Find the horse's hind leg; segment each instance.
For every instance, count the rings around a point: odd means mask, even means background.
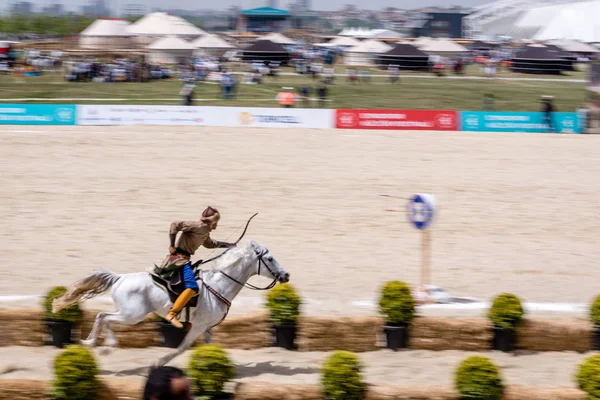
[[[111,327],[111,323],[120,323],[122,324],[133,325],[143,321],[147,313],[143,312],[139,312],[134,314],[124,315],[120,312],[115,312],[113,313],[105,313],[104,322],[106,325],[106,336],[104,341],[104,345],[110,347],[117,347],[118,341],[114,332]]]
[[[80,341],[82,345],[90,347],[95,347],[98,336],[101,331],[105,316],[107,313],[103,312],[97,313],[97,315],[92,329],[86,340],[82,340]]]

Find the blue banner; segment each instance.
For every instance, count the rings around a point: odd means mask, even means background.
[[[565,133],[582,133],[582,122],[578,113],[572,112],[558,112],[552,113],[551,128],[546,120],[545,114],[540,112],[478,112],[464,111],[460,113],[461,115],[461,131],[490,132],[511,132],[544,133],[558,132]]]
[[[17,125],[75,125],[76,119],[76,105],[28,104],[0,104],[0,124]]]

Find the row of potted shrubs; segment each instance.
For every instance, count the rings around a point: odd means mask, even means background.
[[[76,345],[70,345],[54,360],[55,378],[53,382],[51,398],[58,400],[69,399],[90,400],[95,398],[99,389],[99,383],[97,378],[98,368],[93,355],[89,349]],[[227,397],[224,391],[225,384],[235,378],[235,367],[224,349],[216,344],[205,344],[195,348],[188,361],[187,372],[192,384],[194,395],[210,399]],[[325,398],[329,400],[361,400],[365,397],[367,386],[361,375],[363,366],[357,355],[351,352],[338,350],[332,353],[325,361],[320,372],[320,383]],[[480,356],[471,356],[462,361],[456,370],[455,379],[455,387],[461,399],[480,400],[499,400],[503,398],[505,387],[499,370],[489,358]],[[593,399],[600,398],[600,353],[587,358],[579,366],[575,376],[578,386]]]
[[[415,301],[408,285],[400,281],[390,281],[383,286],[378,303],[380,313],[384,319],[384,330],[387,342],[387,348],[394,350],[408,347],[408,328],[416,314]],[[276,286],[266,294],[266,305],[274,330],[275,346],[291,350],[296,348],[295,339],[302,301],[295,288],[289,283]],[[520,299],[511,293],[504,293],[495,298],[487,314],[493,326],[493,334],[492,349],[508,352],[514,350],[516,339],[516,329],[523,319],[525,313]],[[70,341],[72,325],[80,322],[82,314],[77,304],[54,314],[51,310],[52,300],[66,291],[66,287],[56,287],[49,292],[44,301],[45,319],[52,332],[54,346],[61,347]],[[185,331],[174,328],[168,323],[162,323],[161,328],[167,347],[177,347],[185,335]],[[600,295],[592,304],[590,310],[590,318],[595,327],[595,348],[600,350]]]

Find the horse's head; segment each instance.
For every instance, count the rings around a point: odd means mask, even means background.
[[[289,281],[290,275],[279,263],[273,256],[267,248],[253,241],[252,240],[251,245],[257,260],[258,275],[277,280],[281,283],[285,283]]]

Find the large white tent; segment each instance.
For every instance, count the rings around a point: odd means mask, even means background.
[[[266,35],[257,39],[257,41],[260,40],[268,40],[274,43],[277,43],[283,45],[292,45],[296,44],[296,42],[282,34],[277,32],[273,32]]]
[[[596,48],[588,44],[572,40],[556,40],[554,41],[550,41],[549,43],[553,44],[567,52],[574,53],[599,53],[600,51]]]
[[[174,36],[189,40],[193,40],[207,33],[198,28],[184,19],[164,12],[155,12],[146,15],[138,21],[128,27],[128,31],[136,36],[137,42],[145,44],[151,43],[158,38],[169,36]]]
[[[572,40],[587,43],[593,43],[600,42],[600,0],[584,1],[560,1],[558,5],[556,0],[552,0],[545,4],[536,5],[534,0],[501,0],[490,4],[490,7],[501,7],[501,1],[515,3],[509,8],[506,4],[502,8],[507,10],[495,18],[479,18],[475,12],[466,19],[473,18],[473,22],[480,21],[486,21],[480,23],[481,34],[486,37],[507,37],[513,40],[526,39],[538,41],[559,40]],[[524,9],[519,10],[519,5]]]
[[[148,61],[154,63],[175,64],[179,62],[180,60],[191,57],[196,48],[193,44],[175,36],[169,36],[157,40],[148,47],[149,50]]]
[[[459,55],[463,53],[467,53],[468,49],[461,45],[451,40],[444,38],[439,38],[431,41],[425,44],[417,46],[420,50],[428,54],[433,55],[445,56],[450,57]]]
[[[345,28],[337,35],[342,36],[352,37],[369,38],[398,38],[402,37],[402,35],[394,31],[387,29],[379,29],[357,28]]]
[[[196,49],[194,52],[195,55],[211,56],[222,57],[226,52],[235,47],[227,41],[216,35],[211,34],[207,34],[199,38],[192,42],[192,44]]]
[[[357,39],[350,37],[336,37],[327,44],[331,46],[347,47],[351,47],[359,45],[362,42]]]
[[[362,42],[358,45],[347,49],[344,55],[344,61],[346,65],[365,66],[375,65],[376,58],[379,54],[384,53],[392,49],[392,47],[380,41],[373,39],[369,39]]]
[[[130,24],[127,20],[104,18],[96,20],[80,33],[80,38],[79,43],[81,48],[98,49],[122,49],[131,47],[133,34],[126,30]]]

